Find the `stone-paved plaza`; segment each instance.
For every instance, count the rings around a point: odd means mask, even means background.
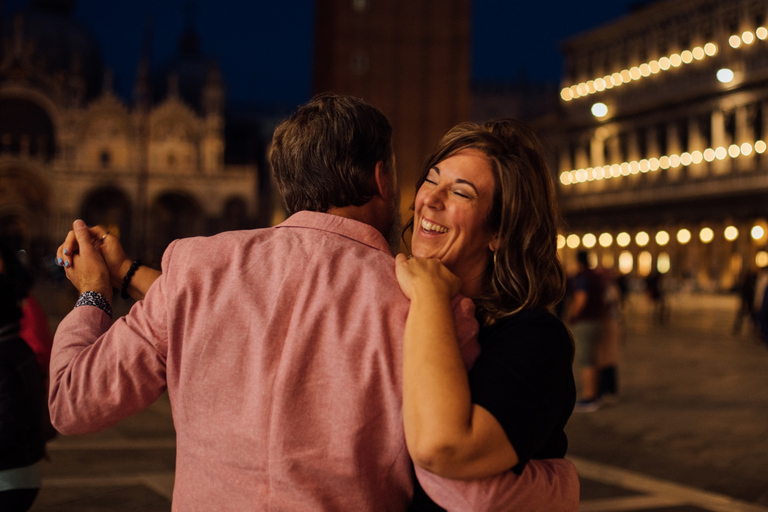
[[[768,512],[768,351],[745,326],[743,334],[731,334],[737,303],[735,296],[679,293],[669,297],[670,315],[666,325],[655,325],[647,298],[641,294],[631,295],[625,311],[619,401],[592,413],[574,414],[567,429],[570,442],[569,455],[580,471],[582,491],[580,511],[652,511],[656,512],[733,511]],[[50,461],[44,464],[44,486],[32,511],[169,511],[174,475],[175,438],[168,398],[164,396],[148,410],[104,432],[86,437],[59,437],[49,445]],[[75,295],[42,287],[38,294],[54,320],[70,308]],[[124,312],[128,305],[118,303],[117,312]]]

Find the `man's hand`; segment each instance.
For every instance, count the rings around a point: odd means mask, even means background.
[[[57,260],[65,268],[66,276],[80,293],[87,291],[93,291],[102,294],[111,302],[112,296],[112,287],[110,279],[110,271],[99,249],[93,245],[100,240],[87,227],[83,221],[79,219],[73,222],[73,230],[68,234],[64,244],[57,250]]]

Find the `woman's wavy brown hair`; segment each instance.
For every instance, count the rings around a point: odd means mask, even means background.
[[[554,183],[545,159],[543,147],[534,132],[523,123],[512,119],[500,119],[482,124],[472,123],[460,123],[446,134],[426,161],[416,186],[417,191],[433,166],[464,149],[475,149],[483,153],[490,161],[494,173],[495,185],[493,201],[487,219],[487,229],[498,236],[498,248],[494,255],[490,250],[485,290],[480,297],[473,297],[479,316],[487,325],[502,317],[526,309],[547,308],[561,300],[565,289],[565,273],[557,254],[556,239],[559,216],[556,204]],[[413,229],[412,218],[405,229]]]

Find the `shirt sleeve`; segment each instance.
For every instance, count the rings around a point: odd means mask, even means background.
[[[168,277],[166,271],[150,288],[145,300],[137,302],[127,316],[119,318],[113,325],[104,310],[93,307],[79,307],[72,310],[61,322],[56,332],[51,356],[49,406],[52,424],[61,433],[67,435],[92,433],[114,425],[119,421],[144,409],[154,402],[166,388]],[[164,256],[164,271],[172,249],[173,243]]]
[[[417,477],[424,490],[435,503],[452,512],[503,512],[514,510],[560,512],[574,512],[578,510],[580,490],[578,474],[574,465],[566,459],[544,459],[531,461],[520,475],[507,471],[496,476],[484,479],[467,481],[451,480],[437,476],[419,467],[415,467]]]
[[[470,373],[470,384],[473,402],[489,411],[500,423],[517,454],[520,462],[511,470],[520,473],[531,458],[550,458],[563,457],[567,449],[567,440],[563,429],[572,410],[575,394],[570,354],[570,339],[564,325],[553,317],[549,315],[533,321],[504,324],[493,330],[483,342],[481,354]]]

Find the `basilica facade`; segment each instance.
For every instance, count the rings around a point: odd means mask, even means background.
[[[566,67],[560,93],[560,121],[555,141],[558,185],[566,222],[559,241],[564,261],[573,268],[576,252],[585,249],[592,253],[596,264],[641,278],[653,273],[667,274],[672,282],[686,282],[703,289],[724,290],[732,288],[744,272],[768,264],[768,151],[768,4],[762,0],[656,0],[614,22],[578,36],[563,44]]]
[[[77,217],[91,224],[101,223],[120,236],[130,252],[156,264],[165,247],[173,239],[251,226],[257,211],[258,167],[250,162],[229,163],[225,158],[225,89],[217,62],[203,57],[198,39],[191,27],[181,36],[178,52],[161,70],[152,70],[147,58],[140,58],[133,96],[128,102],[114,91],[110,74],[102,64],[97,43],[72,19],[73,1],[33,0],[29,9],[1,20],[0,57],[0,233],[28,252],[30,264],[36,265],[44,256],[51,256]]]

